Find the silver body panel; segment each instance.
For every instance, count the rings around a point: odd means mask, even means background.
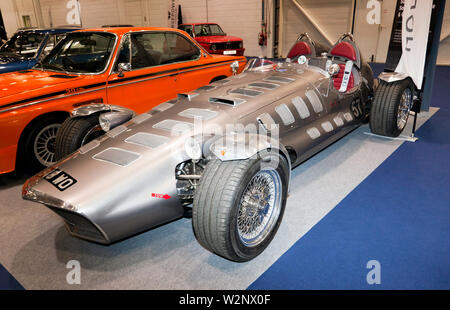
[[[334,87],[332,81],[324,69],[295,63],[284,63],[281,70],[273,70],[266,72],[247,72],[214,83],[209,87],[200,89],[187,96],[180,96],[162,109],[156,108],[131,120],[84,146],[73,154],[28,180],[24,186],[23,197],[46,205],[56,212],[61,210],[75,216],[79,215],[88,220],[96,232],[93,236],[70,226],[71,217],[63,215],[70,232],[76,236],[102,243],[111,243],[183,216],[184,209],[177,193],[175,170],[179,164],[190,159],[184,148],[185,139],[193,135],[189,130],[194,125],[196,113],[203,119],[203,129],[217,125],[223,126],[230,124],[255,125],[260,129],[272,122],[279,127],[279,150],[294,167],[361,124],[364,115],[355,115],[354,103],[357,98],[363,108],[370,91],[363,78],[359,78],[360,84],[346,93],[339,93]],[[222,157],[210,146],[230,137],[216,135],[203,145],[204,157],[218,157],[222,160],[235,160],[248,158],[269,146],[265,143],[252,146],[246,154],[231,150]],[[62,171],[77,182],[67,188],[58,188],[65,175],[56,180],[45,176],[55,171]],[[172,135],[169,129],[177,126],[179,136]],[[228,98],[228,104],[210,98]],[[130,155],[117,158],[122,150]],[[245,91],[234,92],[237,88]]]

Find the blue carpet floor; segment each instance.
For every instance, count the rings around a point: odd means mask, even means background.
[[[437,67],[432,105],[442,108],[416,133],[420,139],[415,143],[405,143],[310,231],[290,248],[285,254],[250,286],[250,289],[450,289],[450,101],[448,97],[448,85],[450,85],[450,67]],[[369,285],[366,280],[368,272],[367,263],[372,260],[377,260],[380,264],[381,283]]]
[[[24,289],[21,284],[17,281],[15,279],[0,263],[0,290],[22,290]]]

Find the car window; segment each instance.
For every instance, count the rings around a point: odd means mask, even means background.
[[[130,54],[130,39],[129,35],[125,35],[122,41],[122,45],[121,46],[116,64],[115,71],[119,70],[118,69],[118,64],[121,63],[131,63]]]
[[[176,33],[137,33],[131,35],[131,61],[132,69],[137,69],[166,64],[197,59],[200,55],[200,50],[184,37]]]
[[[50,53],[50,52],[56,45],[56,44],[65,36],[61,35],[51,34],[53,35],[49,35],[48,39],[43,49],[43,51],[41,55],[41,58],[43,58]]]
[[[195,25],[195,35],[198,36],[224,36],[225,34],[218,24],[203,24],[201,25]]]
[[[164,33],[136,33],[131,35],[131,61],[132,69],[137,69],[160,65],[162,62],[163,55],[167,54],[167,45]]]
[[[192,60],[196,59],[200,57],[200,49],[193,44],[193,43],[183,36],[175,33],[166,33],[167,39],[170,54],[170,58],[169,62],[176,62]]]
[[[100,33],[78,32],[69,34],[63,38],[44,60],[42,63],[43,68],[78,73],[98,73],[104,71],[108,63],[109,58],[114,48],[115,36],[110,33]]]
[[[16,34],[2,46],[1,45],[0,52],[2,54],[14,54],[19,57],[28,58],[33,58],[36,54],[38,50],[41,43],[45,37],[45,34],[35,33],[20,32]]]
[[[192,37],[193,37],[193,26],[191,25],[185,25],[181,26],[178,28],[186,32]]]

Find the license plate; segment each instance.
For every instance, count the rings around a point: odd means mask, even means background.
[[[236,50],[231,50],[229,51],[224,51],[223,54],[226,55],[235,55],[236,54]]]

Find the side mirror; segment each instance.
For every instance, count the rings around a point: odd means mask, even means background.
[[[131,70],[131,64],[129,63],[119,63],[118,66],[118,75],[119,77],[123,77],[124,76],[124,72],[132,71]]]
[[[230,66],[234,76],[235,75],[236,75],[238,71],[239,67],[239,63],[238,61],[234,61]]]
[[[333,64],[328,67],[328,72],[330,75],[332,77],[338,74],[340,70],[340,68],[338,64]]]

